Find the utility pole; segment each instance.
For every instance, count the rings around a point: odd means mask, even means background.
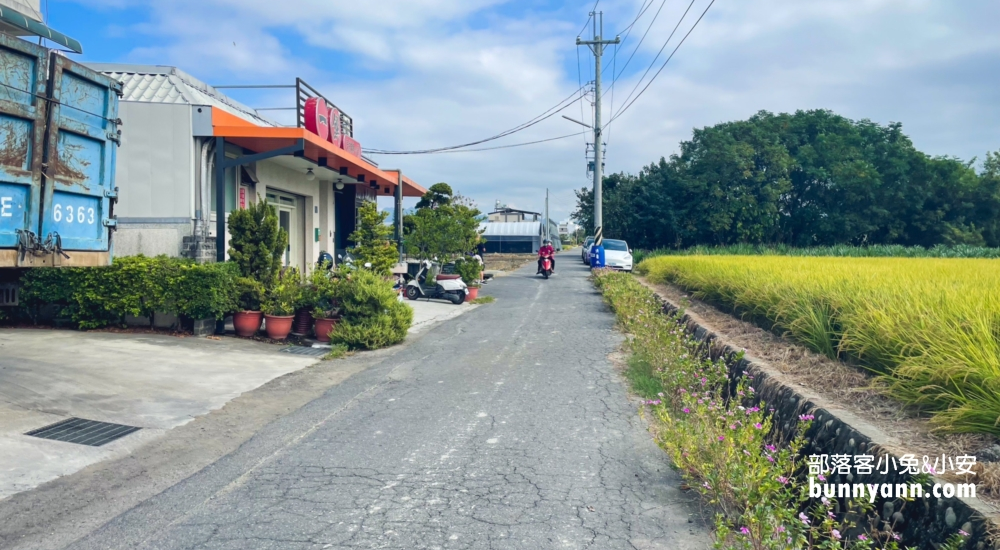
[[[594,230],[602,226],[602,188],[603,168],[602,145],[601,98],[601,58],[606,45],[620,43],[620,37],[616,36],[614,40],[603,40],[603,12],[590,12],[593,23],[594,40],[584,41],[577,37],[576,45],[588,45],[595,57],[595,89],[594,112],[594,188],[593,192],[594,206]]]
[[[544,235],[546,240],[550,240],[551,236],[549,230],[549,192],[548,187],[546,190],[545,207]]]

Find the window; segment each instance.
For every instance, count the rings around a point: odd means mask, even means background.
[[[225,170],[226,199],[225,204],[225,212],[230,212],[234,210],[236,206],[237,189],[236,182],[236,175],[239,167],[234,167]],[[217,183],[213,173],[211,188],[211,210],[217,213]]]
[[[627,251],[628,249],[626,242],[619,240],[608,239],[603,241],[603,245],[605,250],[618,251]]]

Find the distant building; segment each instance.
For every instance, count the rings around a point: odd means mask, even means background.
[[[536,253],[541,246],[545,237],[542,221],[496,222],[492,221],[480,224],[482,235],[486,242],[486,253]],[[556,250],[561,250],[562,246],[557,234],[556,224],[550,224],[550,237]]]
[[[561,222],[558,226],[558,234],[562,237],[567,237],[575,234],[580,227],[579,225],[569,220]]]
[[[507,207],[502,207],[488,214],[488,221],[501,223],[532,222],[539,222],[542,218],[542,214],[537,212],[528,211],[515,209]]]

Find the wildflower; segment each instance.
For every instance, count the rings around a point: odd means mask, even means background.
[[[858,540],[863,541],[869,540],[865,534],[859,534],[858,536]]]
[[[800,421],[810,421],[814,420],[815,417],[812,415],[800,415],[799,418]]]
[[[748,390],[751,394],[756,392],[752,386],[748,386]]]
[[[765,444],[765,449],[769,451],[770,452],[774,452],[776,451],[776,447],[772,445],[768,444],[766,446]]]
[[[900,535],[897,533],[892,533],[892,535],[893,539],[898,541],[899,540],[901,539]]]
[[[744,449],[743,450],[743,451],[745,455],[750,456],[751,453],[748,450]]]
[[[711,490],[712,489],[711,485],[707,482],[704,482],[703,485],[707,490]]]
[[[687,390],[683,388],[678,389],[679,393],[686,393]]]
[[[831,511],[828,511],[827,514],[830,519],[836,519],[836,518],[835,514]]]
[[[755,426],[754,427],[759,430],[762,429],[762,425],[761,423],[757,423],[753,425]]]
[[[748,535],[750,532],[748,528],[744,526],[740,528],[740,532],[745,535]]]
[[[736,425],[734,424],[730,424],[729,427],[730,430],[734,430],[736,429]]]
[[[807,516],[802,512],[800,512],[799,517],[800,521],[805,525],[809,525],[811,523]]]
[[[840,540],[842,538],[840,533],[837,529],[833,529],[831,533],[834,539]]]
[[[826,496],[822,497],[821,498],[821,502],[825,505],[829,505],[829,501]]]
[[[686,407],[682,409],[682,411],[683,413],[688,414],[690,413],[690,409]]]
[[[718,436],[718,441],[722,442],[725,439],[724,436],[720,436],[722,435]]]
[[[826,477],[822,474],[820,474],[816,477],[818,477],[819,481],[826,481]]]
[[[965,531],[960,529],[959,532],[959,534],[963,537],[968,537],[969,535],[969,533]]]
[[[775,461],[775,460],[771,455],[767,455],[766,458],[769,462],[774,463]]]
[[[779,526],[777,530],[778,533],[784,533],[786,529],[785,528],[784,526]]]
[[[788,484],[789,480],[786,476],[780,476],[776,479],[783,485]],[[781,530],[778,531],[781,532]]]

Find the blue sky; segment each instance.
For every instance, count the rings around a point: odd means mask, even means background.
[[[537,116],[578,88],[576,39],[594,0],[367,0],[159,0],[47,0],[50,26],[82,41],[85,61],[114,61],[176,65],[211,84],[284,84],[301,76],[352,115],[363,147],[410,150],[456,144],[489,136]],[[607,170],[632,172],[673,152],[695,127],[747,117],[760,110],[783,111],[826,107],[853,119],[900,122],[919,148],[929,153],[969,159],[1000,148],[1000,36],[993,27],[1000,18],[1000,4],[992,0],[719,0],[661,75],[612,128],[608,146]],[[444,155],[375,157],[383,167],[398,167],[426,186],[443,180],[487,209],[498,199],[518,208],[541,210],[545,188],[550,188],[552,217],[562,219],[574,208],[572,190],[587,184],[583,136],[528,147]],[[605,121],[635,85],[688,5],[688,0],[600,0],[608,36],[628,26],[643,5],[651,5],[621,48],[619,64],[632,52],[647,27],[650,32],[616,86],[615,107],[605,95]],[[557,116],[494,144],[500,145],[548,138],[575,132],[578,126]],[[233,92],[233,96],[255,107],[291,106],[289,92]],[[589,120],[590,104],[580,102],[562,113]],[[583,81],[591,78],[589,51],[579,49]],[[696,0],[691,13],[700,14],[710,0]],[[695,17],[689,15],[679,32],[684,33]],[[662,13],[649,26],[662,1]]]

